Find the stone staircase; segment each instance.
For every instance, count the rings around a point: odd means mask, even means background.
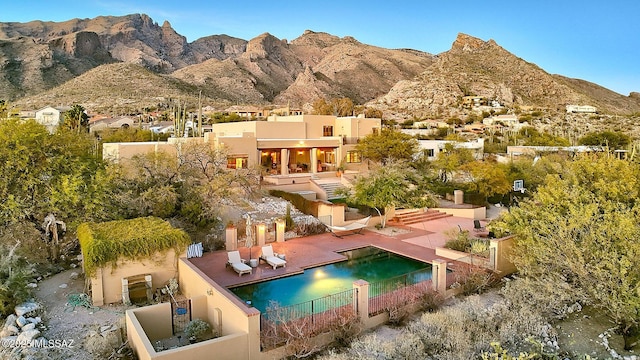
[[[337,189],[338,189],[344,186],[341,183],[337,182],[324,182],[322,183],[318,182],[318,185],[324,190],[327,195],[327,199],[329,200],[339,198],[335,193]]]
[[[447,217],[451,217],[453,215],[441,212],[437,210],[432,210],[430,209],[426,211],[418,210],[404,211],[406,212],[398,213],[392,219],[388,221],[388,225],[406,225],[418,223],[433,220]]]

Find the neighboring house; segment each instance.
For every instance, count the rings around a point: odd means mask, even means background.
[[[534,156],[542,154],[557,153],[564,153],[568,154],[590,152],[598,152],[606,150],[601,146],[568,146],[564,147],[560,146],[507,146],[507,156],[511,159],[520,156]]]
[[[483,159],[484,155],[484,139],[480,138],[475,140],[466,142],[461,142],[442,140],[418,140],[421,152],[423,152],[428,160],[434,160],[437,158],[438,154],[444,151],[447,144],[452,144],[456,148],[462,148],[470,150],[475,159]]]
[[[252,106],[231,106],[224,111],[230,114],[234,113],[243,118],[251,119],[254,118],[260,118],[265,116],[265,111],[264,109]]]
[[[301,173],[314,174],[319,172],[336,171],[339,167],[348,168],[358,168],[362,161],[360,154],[354,149],[360,139],[370,134],[379,132],[381,128],[381,119],[360,117],[339,117],[328,115],[308,115],[282,116],[272,115],[265,121],[247,121],[213,124],[203,138],[169,138],[167,142],[109,143],[103,145],[103,158],[116,162],[131,158],[138,154],[161,151],[178,154],[176,144],[193,141],[204,141],[214,146],[224,147],[228,153],[227,168],[248,168],[258,165],[263,166],[268,175],[287,175],[291,173]],[[157,133],[169,128],[173,128],[173,123],[163,129],[160,124],[152,125],[148,128]]]
[[[52,107],[48,106],[35,111],[35,120],[40,124],[46,127],[50,133],[54,133],[59,125],[63,123],[63,119],[64,113],[70,109],[69,107]]]
[[[499,115],[493,116],[483,119],[483,124],[491,126],[491,125],[502,124],[508,127],[519,127],[520,123],[517,116],[514,114],[505,114],[503,115]]]
[[[154,132],[155,133],[169,134],[173,133],[174,129],[174,122],[172,121],[162,121],[148,126],[148,129]]]
[[[464,108],[476,108],[482,106],[486,106],[488,103],[487,99],[481,96],[466,96],[462,98],[464,99],[462,104]]]
[[[290,173],[314,173],[326,171],[335,171],[340,165],[347,166],[361,162],[361,158],[355,147],[359,139],[375,132],[380,132],[381,120],[376,118],[352,117],[338,117],[330,115],[308,115],[282,116],[272,115],[265,121],[249,121],[213,124],[211,133],[205,134],[205,141],[225,147],[228,153],[228,168],[234,168],[261,165],[272,175],[286,175]]]
[[[112,129],[129,128],[135,126],[136,120],[129,117],[123,116],[124,117],[110,118],[105,118],[94,120],[89,123],[90,132],[101,131],[107,129]]]
[[[595,113],[597,112],[597,108],[593,106],[587,105],[567,105],[566,108],[566,112],[569,113]]]

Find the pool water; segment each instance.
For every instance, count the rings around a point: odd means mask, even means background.
[[[412,283],[431,279],[431,265],[372,247],[371,247],[341,253],[348,257],[348,260],[305,270],[304,273],[258,283],[233,288],[229,289],[246,303],[264,312],[272,301],[276,302],[281,306],[294,305],[345,291],[353,288],[353,282],[360,279],[372,282],[384,280],[410,273]]]

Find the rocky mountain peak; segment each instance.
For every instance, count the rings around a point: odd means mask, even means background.
[[[305,30],[303,34],[299,37],[293,40],[291,43],[298,46],[313,46],[321,48],[324,48],[336,45],[340,42],[340,38],[336,36],[323,32],[315,32],[311,30]]]
[[[456,39],[453,43],[450,51],[456,52],[457,51],[472,52],[476,50],[480,49],[487,45],[496,45],[495,41],[491,40],[487,42],[480,39],[463,33],[459,33]]]

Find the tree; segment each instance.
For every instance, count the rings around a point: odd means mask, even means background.
[[[78,134],[63,128],[54,134],[49,134],[45,127],[32,120],[24,122],[13,119],[0,122],[0,162],[0,196],[3,200],[3,205],[0,209],[0,224],[9,224],[24,220],[31,222],[38,228],[46,215],[52,213],[68,223],[80,220],[92,220],[104,213],[95,207],[103,198],[97,193],[99,188],[109,185],[99,181],[104,180],[103,174],[102,161],[98,158],[94,140],[87,134]]]
[[[433,163],[434,167],[439,173],[440,180],[445,183],[452,177],[454,172],[464,164],[474,161],[473,156],[469,149],[455,147],[455,145],[451,143],[446,143],[443,151],[438,154],[436,159]]]
[[[350,116],[353,115],[355,108],[353,101],[351,99],[344,97],[346,98],[335,98],[328,101],[324,99],[319,99],[313,102],[313,114],[318,115]]]
[[[460,171],[465,173],[470,182],[471,189],[476,191],[484,197],[486,202],[489,196],[498,195],[503,195],[507,193],[511,190],[511,185],[504,170],[501,165],[495,162],[481,161],[474,161],[466,164],[460,167]]]
[[[626,134],[617,132],[609,131],[604,131],[600,132],[592,132],[587,134],[579,139],[578,141],[580,145],[597,146],[606,146],[613,150],[624,149],[628,147],[631,142],[631,137]]]
[[[64,117],[64,124],[69,128],[75,130],[79,132],[81,128],[88,132],[88,116],[85,111],[84,107],[78,104],[72,106],[70,110],[66,111]]]
[[[398,207],[422,207],[433,206],[436,202],[432,195],[422,187],[418,186],[419,178],[419,174],[405,162],[400,161],[393,163],[389,163],[384,166],[377,167],[365,176],[358,177],[353,187],[349,192],[348,197],[348,201],[357,204],[365,205],[375,209],[382,218],[382,227],[386,227],[386,211]]]
[[[245,196],[252,193],[259,185],[259,172],[255,169],[226,169],[227,159],[226,150],[219,148],[213,148],[208,144],[183,143],[177,150],[178,155],[162,152],[145,154],[134,156],[130,162],[123,167],[112,165],[117,190],[114,194],[114,198],[125,218],[151,215],[163,218],[168,218],[178,216],[196,226],[202,227],[215,221],[222,199],[237,196]]]
[[[395,130],[389,129],[382,129],[379,134],[371,134],[361,139],[355,149],[361,152],[363,158],[378,162],[385,164],[393,160],[412,160],[418,149],[419,145],[417,140],[411,136]]]
[[[637,165],[607,156],[585,156],[566,164],[559,175],[550,175],[530,200],[522,201],[519,207],[513,208],[491,229],[506,229],[517,237],[513,260],[522,275],[540,282],[552,282],[557,285],[578,289],[587,295],[591,303],[605,312],[618,327],[625,339],[625,348],[629,348],[640,327],[640,241],[640,225],[637,220],[640,213],[638,202],[640,194],[640,171]]]
[[[517,137],[524,139],[524,145],[529,146],[569,146],[570,144],[569,140],[565,138],[559,136],[555,136],[551,134],[544,132],[540,132],[536,129],[532,127],[527,127],[520,130]]]

